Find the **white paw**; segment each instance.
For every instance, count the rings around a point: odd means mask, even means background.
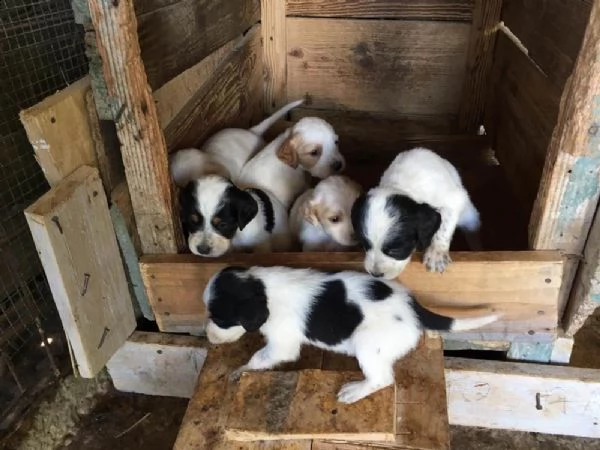
[[[441,250],[437,248],[433,247],[429,247],[426,251],[424,255],[423,261],[426,266],[427,270],[431,272],[438,272],[443,273],[451,261],[451,259],[448,250]]]
[[[353,403],[369,395],[372,391],[367,384],[363,381],[359,382],[351,382],[343,385],[337,395],[337,400],[342,403],[349,404]]]

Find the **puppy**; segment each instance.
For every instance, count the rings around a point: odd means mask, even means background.
[[[235,183],[240,174],[242,168],[254,153],[263,148],[266,144],[262,137],[269,128],[294,108],[302,104],[304,100],[299,100],[288,104],[283,107],[257,125],[248,130],[233,128],[225,129],[218,132],[206,141],[201,150],[193,148],[183,149],[176,152],[170,157],[170,169],[175,184],[181,188],[186,186],[188,182],[196,179],[204,175],[213,174],[222,176],[231,180]]]
[[[393,364],[416,347],[424,329],[437,330],[464,330],[481,327],[496,320],[497,315],[466,319],[454,319],[436,314],[420,306],[407,289],[397,283],[375,279],[364,273],[344,272],[329,274],[309,269],[296,269],[281,267],[254,267],[250,268],[228,267],[213,276],[205,289],[204,300],[209,316],[206,330],[209,341],[216,344],[236,341],[247,332],[258,331],[265,337],[266,345],[252,356],[248,363],[232,373],[231,378],[236,380],[243,371],[270,369],[281,363],[298,360],[302,344],[311,344],[320,348],[356,357],[366,380],[345,384],[337,395],[339,402],[352,403],[394,383]]]
[[[402,272],[416,249],[424,250],[424,263],[429,271],[443,272],[450,262],[449,249],[456,226],[476,236],[480,226],[479,214],[462,184],[459,174],[452,164],[429,150],[422,148],[416,148],[399,154],[382,176],[379,187],[372,189],[357,200],[352,209],[352,222],[358,238],[366,251],[365,268],[372,276],[393,279]]]
[[[257,252],[285,251],[290,249],[292,242],[289,229],[286,209],[271,195],[259,189],[241,190],[225,178],[215,175],[209,175],[190,182],[180,193],[180,207],[181,221],[190,251],[194,254],[209,257],[219,257],[231,250]]]
[[[323,179],[332,174],[341,172],[344,168],[345,161],[338,148],[338,138],[332,126],[322,119],[314,117],[306,117],[284,132],[246,163],[242,170],[239,180],[240,186],[249,187],[257,187],[270,192],[278,198],[285,207],[289,208],[298,195],[309,187],[309,175]]]
[[[346,176],[333,175],[319,182],[316,187],[305,192],[296,200],[291,210],[289,220],[291,233],[299,239],[303,251],[343,251],[357,244],[351,220],[351,212],[352,206],[362,191],[361,187]]]

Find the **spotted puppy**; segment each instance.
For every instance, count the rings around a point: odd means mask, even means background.
[[[190,251],[198,256],[219,257],[231,250],[247,252],[273,252],[290,250],[292,242],[288,225],[287,210],[273,196],[259,189],[241,190],[226,178],[215,175],[208,175],[189,183],[180,193],[180,209],[181,221]]]
[[[358,184],[347,177],[338,175],[333,175],[319,182],[316,187],[305,192],[296,200],[291,210],[289,220],[291,233],[299,240],[303,251],[342,251],[347,250],[358,243],[356,239],[351,221],[351,210],[354,203],[363,190]]]
[[[283,267],[254,267],[250,268],[228,267],[213,276],[205,289],[204,300],[209,316],[206,330],[209,341],[216,344],[237,341],[247,332],[258,331],[265,337],[266,345],[252,356],[248,363],[230,375],[235,381],[243,371],[271,369],[279,364],[298,360],[302,345],[307,344],[356,357],[365,377],[363,381],[345,384],[338,394],[338,401],[345,403],[353,403],[393,383],[394,379],[393,364],[415,348],[424,329],[437,330],[465,330],[483,326],[497,320],[497,315],[458,320],[436,314],[422,307],[405,287],[395,282],[374,279],[367,274],[355,272],[324,273],[309,269],[295,269]]]
[[[479,213],[471,201],[456,169],[451,163],[425,148],[417,148],[399,154],[384,173],[378,186],[359,198],[353,207],[352,221],[359,240],[366,251],[365,268],[372,276],[393,279],[402,272],[416,249],[424,250],[424,263],[429,271],[443,272],[450,262],[449,249],[456,226],[466,231],[472,249],[476,250],[480,225]]]

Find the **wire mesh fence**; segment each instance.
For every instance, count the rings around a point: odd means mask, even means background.
[[[48,286],[22,210],[49,189],[18,117],[19,111],[30,106],[85,75],[88,71],[82,28],[74,23],[70,0],[0,0],[0,352],[6,357],[12,358],[37,334],[36,318],[45,318],[55,312]]]

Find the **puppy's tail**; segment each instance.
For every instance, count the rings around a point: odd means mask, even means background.
[[[436,331],[459,331],[475,329],[494,322],[500,318],[502,314],[492,314],[469,318],[462,318],[458,319],[435,313],[423,307],[412,298],[411,306],[423,328]],[[474,307],[470,308],[461,308],[462,311],[473,311],[483,309],[480,307]]]
[[[267,118],[249,130],[259,136],[261,136],[273,125],[278,121],[284,117],[288,112],[304,103],[304,98],[290,103],[284,106]]]

